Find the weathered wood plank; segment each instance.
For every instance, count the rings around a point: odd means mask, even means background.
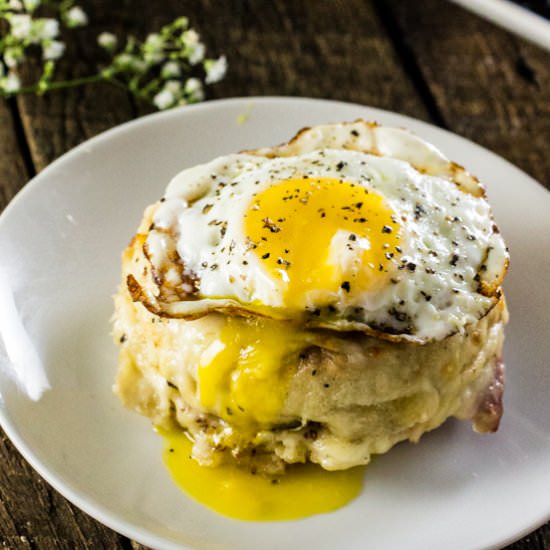
[[[14,114],[12,109],[7,101],[0,101],[0,212],[27,181],[29,176],[29,171],[26,166],[19,144],[15,127]]]
[[[97,522],[73,506],[49,486],[26,462],[14,448],[3,432],[0,432],[0,455],[2,462],[0,473],[0,545],[12,549],[25,549],[29,548],[46,550],[59,548],[76,549],[103,548],[107,549],[122,547],[120,536]]]
[[[38,172],[59,156],[88,138],[134,117],[135,111],[125,91],[106,84],[97,84],[68,90],[53,91],[40,97],[33,95],[19,97],[17,102],[34,164]],[[68,46],[66,55],[60,64],[58,70],[59,77],[69,79],[94,74],[100,50],[96,43],[96,36],[108,27],[123,36],[128,32],[124,11],[133,12],[128,6],[132,2],[119,3],[116,9],[107,0],[95,0],[89,9],[90,25],[84,28],[72,31],[67,37]]]
[[[447,127],[453,131],[483,145],[510,160],[550,188],[550,157],[547,152],[550,133],[550,54],[515,37],[453,4],[443,9],[439,0],[426,0],[420,10],[417,3],[390,0],[386,3],[395,16],[404,46],[411,51],[438,111]]]
[[[268,4],[260,1],[240,1],[217,2],[165,0],[161,11],[154,3],[144,3],[142,25],[158,27],[180,13],[188,14],[192,23],[200,31],[212,54],[223,53],[228,56],[229,70],[226,80],[210,89],[209,98],[258,95],[284,95],[305,96],[348,101],[401,112],[418,118],[427,119],[428,113],[402,67],[393,46],[380,22],[371,2],[360,0],[316,2],[314,9],[308,0],[295,1],[287,0]],[[141,112],[149,111],[141,105]]]

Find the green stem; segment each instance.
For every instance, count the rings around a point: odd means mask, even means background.
[[[103,81],[107,81],[123,89],[126,89],[123,83],[114,78],[110,78],[106,77],[100,73],[97,74],[65,81],[49,82],[46,88],[41,90],[39,87],[38,83],[31,86],[21,87],[14,95],[34,93],[36,92],[43,93],[54,90],[58,90]]]

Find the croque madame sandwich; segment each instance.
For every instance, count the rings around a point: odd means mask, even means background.
[[[479,181],[432,146],[407,131],[360,121],[303,129],[288,144],[224,156],[181,172],[170,182],[164,196],[146,210],[136,235],[123,255],[123,281],[115,300],[114,336],[121,349],[115,390],[125,405],[150,418],[157,427],[184,430],[193,442],[193,458],[205,466],[230,461],[271,474],[283,472],[286,464],[311,461],[331,471],[368,463],[373,454],[384,453],[401,440],[415,441],[450,417],[471,420],[476,432],[496,431],[502,413],[503,367],[501,356],[507,313],[501,286],[508,264],[508,254]]]

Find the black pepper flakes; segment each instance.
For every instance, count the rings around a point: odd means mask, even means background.
[[[400,311],[395,308],[391,307],[388,311],[389,314],[393,317],[399,322],[403,322],[407,321],[408,317],[407,313],[405,312]]]
[[[414,214],[415,220],[417,220],[427,213],[426,212],[426,211],[422,204],[418,203],[416,203],[414,210]]]
[[[349,281],[345,281],[341,284],[341,288],[347,292],[349,293],[350,292],[351,286]]]
[[[388,233],[386,234],[392,233],[393,229],[389,226],[385,225],[382,228],[382,233]]]
[[[425,291],[421,290],[420,292],[423,297],[424,297],[427,302],[431,301],[432,297],[432,296],[426,293]]]
[[[270,252],[266,253],[262,255],[262,259],[268,259],[270,257],[270,253],[268,253]]]
[[[450,265],[454,267],[456,266],[459,259],[459,257],[457,254],[453,254],[453,255],[449,263],[450,263]]]
[[[271,219],[267,217],[262,220],[264,224],[262,228],[270,229],[268,230],[272,233],[276,233],[282,230],[281,229],[281,228],[276,225]]]

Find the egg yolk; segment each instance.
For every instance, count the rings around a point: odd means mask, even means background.
[[[299,353],[314,342],[315,335],[300,329],[291,322],[233,317],[226,317],[219,335],[201,355],[198,373],[200,404],[226,421],[233,429],[224,435],[224,442],[233,445],[253,443],[258,431],[264,428],[268,429],[281,422],[280,413],[284,405],[291,377],[299,361]],[[164,461],[177,485],[197,501],[223,515],[242,520],[265,521],[297,519],[338,509],[354,499],[361,490],[365,467],[356,467],[345,471],[329,472],[314,464],[290,465],[284,475],[276,478],[253,474],[248,470],[233,464],[224,464],[214,467],[202,467],[192,458],[191,443],[182,431],[159,431],[166,441]]]
[[[245,233],[255,253],[271,275],[284,286],[284,307],[301,310],[309,304],[326,305],[337,301],[338,295],[376,290],[387,282],[393,269],[393,258],[401,243],[401,229],[395,213],[382,195],[362,185],[333,178],[306,178],[284,180],[276,183],[255,195],[245,215]]]
[[[164,432],[159,430],[165,439],[164,461],[177,485],[193,498],[204,505],[223,515],[240,520],[259,521],[290,520],[333,511],[343,506],[359,495],[363,484],[364,470],[361,466],[342,471],[329,472],[314,464],[302,464],[289,466],[286,473],[281,477],[273,478],[257,475],[231,464],[225,464],[212,468],[200,466],[191,456],[191,443],[183,432]]]
[[[201,356],[198,372],[198,385],[201,405],[239,429],[240,436],[252,438],[257,430],[263,427],[270,427],[277,422],[287,394],[290,378],[295,371],[300,350],[307,346],[312,337],[309,333],[299,330],[293,323],[259,318],[248,319],[237,317],[226,317],[218,338],[212,342]]]

